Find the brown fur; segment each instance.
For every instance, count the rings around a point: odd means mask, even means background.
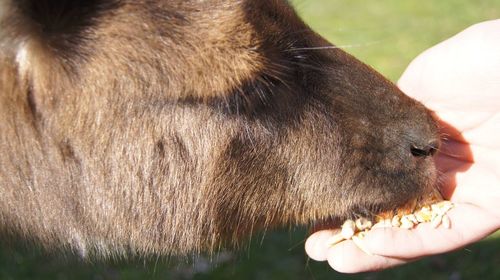
[[[304,25],[288,4],[280,0],[130,1],[13,1],[1,0],[1,22],[0,141],[0,223],[3,232],[32,238],[48,247],[68,247],[82,254],[183,254],[214,250],[223,245],[238,245],[244,236],[262,228],[291,224],[308,224],[329,219],[341,219],[359,214],[368,215],[395,208],[421,196],[435,187],[435,169],[431,157],[412,155],[412,148],[426,151],[437,138],[436,126],[428,111],[420,104],[404,95],[392,84],[371,69],[339,49],[315,50],[306,49],[329,44]]]

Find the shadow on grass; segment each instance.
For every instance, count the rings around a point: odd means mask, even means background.
[[[327,264],[309,261],[304,253],[303,244],[306,233],[303,229],[290,232],[273,232],[266,235],[264,239],[255,237],[248,249],[237,254],[226,252],[213,259],[211,263],[207,258],[200,258],[190,262],[171,259],[120,261],[101,263],[85,263],[73,257],[65,257],[55,254],[47,255],[38,249],[28,248],[24,246],[4,247],[0,249],[0,279],[429,279],[500,279],[500,234],[450,254],[430,257],[408,265],[380,272],[354,275],[343,275],[330,270]]]

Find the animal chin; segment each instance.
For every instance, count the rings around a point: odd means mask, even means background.
[[[391,218],[396,215],[405,215],[410,214],[424,206],[427,206],[443,200],[443,197],[437,184],[437,179],[434,171],[431,175],[421,179],[420,181],[414,189],[415,191],[411,193],[407,199],[402,199],[398,201],[389,200],[383,201],[378,205],[379,209],[373,213],[376,219]],[[400,193],[395,193],[394,195],[397,199]]]
[[[340,228],[343,223],[347,220],[355,220],[361,218],[366,218],[367,220],[374,221],[389,220],[396,216],[402,216],[411,214],[425,206],[428,206],[444,200],[438,188],[433,184],[429,184],[425,191],[421,192],[416,196],[408,200],[402,202],[386,201],[382,200],[378,202],[372,201],[366,201],[354,203],[343,213],[336,213],[314,222],[311,229],[311,232],[315,232],[321,230]]]

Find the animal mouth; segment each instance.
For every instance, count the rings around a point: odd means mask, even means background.
[[[368,220],[374,224],[378,222],[392,220],[396,217],[402,217],[410,215],[419,211],[423,208],[442,202],[444,200],[443,196],[437,187],[432,187],[422,195],[414,198],[402,204],[396,206],[385,204],[380,204],[364,205],[361,207],[353,207],[346,215],[340,216],[335,216],[333,215],[321,220],[315,221],[311,229],[311,233],[323,230],[340,228],[346,220],[353,220],[353,221],[361,219]]]

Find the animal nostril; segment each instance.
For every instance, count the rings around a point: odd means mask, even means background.
[[[438,142],[431,142],[431,143],[424,147],[419,147],[415,146],[415,145],[411,147],[411,154],[416,157],[425,157],[432,156],[437,152],[438,146],[439,145]]]

